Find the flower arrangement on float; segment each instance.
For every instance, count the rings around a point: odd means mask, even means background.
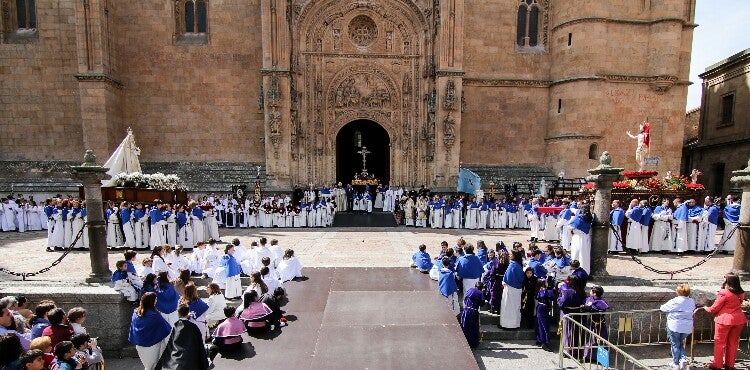
[[[186,191],[187,189],[185,184],[177,175],[171,174],[166,175],[162,173],[148,174],[137,172],[131,173],[120,173],[114,176],[114,180],[117,187],[147,188],[159,190],[178,191]]]
[[[626,180],[613,182],[613,189],[618,190],[653,191],[668,191],[691,190],[701,190],[705,189],[704,185],[697,183],[697,176],[691,179],[684,175],[677,175],[669,171],[665,177],[661,178],[657,177],[658,173],[655,171],[643,171],[637,172],[630,171],[622,173]],[[595,191],[596,187],[595,183],[586,183],[581,187],[580,192],[585,193]],[[694,169],[692,175],[701,174]]]

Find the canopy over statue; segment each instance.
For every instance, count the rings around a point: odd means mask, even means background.
[[[128,128],[126,137],[125,138],[105,163],[103,167],[108,168],[107,174],[111,176],[111,180],[102,180],[102,186],[107,187],[115,186],[116,181],[115,176],[121,173],[130,173],[141,172],[141,168],[139,160],[140,149],[136,146],[134,136],[131,128]]]

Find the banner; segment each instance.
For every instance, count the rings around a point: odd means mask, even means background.
[[[481,187],[481,180],[480,176],[468,169],[464,168],[459,168],[459,175],[457,191],[476,195],[476,193]]]

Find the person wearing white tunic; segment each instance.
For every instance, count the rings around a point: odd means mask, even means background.
[[[167,243],[166,236],[166,229],[167,223],[164,219],[163,206],[162,202],[156,202],[158,203],[149,210],[149,216],[150,232],[149,245],[152,249],[158,245],[163,245]]]
[[[374,204],[374,208],[382,209],[383,211],[387,211],[384,209],[384,191],[382,187],[382,185],[378,185],[376,191],[376,195]]]
[[[672,222],[672,211],[669,205],[669,200],[665,198],[660,206],[657,206],[654,210],[651,217],[654,221],[650,243],[650,251],[673,251],[675,245],[672,233],[671,220]]]
[[[406,197],[404,205],[404,222],[405,226],[415,226],[415,204],[414,200],[410,197]]]
[[[141,298],[140,305],[133,314],[131,321],[128,340],[135,345],[138,355],[143,366],[144,370],[154,370],[169,341],[172,328],[171,324],[159,314],[155,307],[156,299],[156,294],[153,292],[147,292]]]
[[[149,220],[148,215],[144,209],[142,203],[137,203],[136,208],[133,212],[134,229],[135,239],[135,248],[142,249],[148,249],[150,237],[149,232]]]
[[[503,290],[501,304],[500,327],[508,329],[520,328],[521,316],[522,290],[524,277],[523,260],[523,254],[519,251],[512,251],[512,259],[503,277]]]
[[[388,186],[385,191],[384,194],[383,212],[393,212],[394,208],[393,207],[393,197],[394,195],[392,189]]]
[[[267,245],[267,240],[265,237],[261,237],[259,241],[259,247],[255,251],[254,262],[254,266],[258,267],[263,266],[262,261],[263,257],[268,257],[272,262],[274,258],[273,254]]]
[[[128,249],[132,249],[136,247],[135,238],[135,224],[133,214],[133,210],[127,202],[121,202],[119,209],[119,215],[122,228],[123,232],[123,236],[124,246]]]
[[[206,240],[205,233],[205,229],[203,220],[204,218],[203,210],[197,206],[193,200],[190,205],[191,211],[190,218],[190,222],[192,227],[193,239],[195,243]]]
[[[723,213],[725,224],[724,232],[720,243],[722,252],[734,252],[739,239],[738,240],[739,231],[738,227],[739,225],[740,203],[735,201],[731,195],[728,195],[726,199],[727,203]]]
[[[416,219],[416,227],[427,227],[428,209],[428,201],[424,196],[420,196],[420,197],[417,201],[416,206],[416,210],[417,214]]]
[[[63,209],[64,238],[64,248],[68,248],[72,243],[73,236],[72,231],[72,224],[73,216],[72,211],[73,213],[72,207],[65,205]]]
[[[78,234],[84,227],[84,222],[82,213],[82,209],[78,201],[73,201],[73,207],[68,215],[70,219],[72,216],[71,225],[71,237],[75,238]],[[73,247],[75,249],[84,249],[83,234],[82,237],[77,239]]]
[[[702,215],[697,250],[703,252],[712,252],[716,247],[715,242],[715,238],[718,225],[720,210],[713,202],[710,196],[707,196],[704,201],[704,211]]]
[[[517,221],[518,219],[517,228],[529,228],[528,218],[526,217],[526,213],[530,210],[530,205],[527,201],[523,196],[521,202],[517,204],[518,214]]]
[[[221,266],[224,268],[223,272],[226,279],[225,297],[229,299],[234,299],[238,298],[242,295],[242,291],[240,275],[241,269],[240,265],[234,256],[235,248],[233,244],[227,244],[225,248],[225,254],[221,260]]]
[[[509,214],[507,211],[507,205],[504,199],[504,198],[497,204],[499,216],[499,220],[498,228],[503,229],[508,229]]]
[[[39,214],[43,213],[41,208],[35,202],[31,202],[27,210],[27,217],[30,231],[37,231],[42,230],[42,225],[41,220]],[[45,223],[46,225],[46,220]]]
[[[430,211],[431,225],[432,228],[443,228],[443,208],[444,204],[442,199],[437,196],[435,196],[432,202]]]
[[[17,231],[22,233],[26,231],[28,226],[27,223],[26,209],[25,211],[26,205],[21,201],[21,203],[16,206],[16,219]]]
[[[47,199],[44,206],[39,203],[39,208],[40,212],[39,213],[40,223],[43,230],[49,230],[50,224],[49,216],[48,211],[51,215],[52,204],[51,206],[52,199]]]
[[[170,267],[167,262],[165,258],[167,254],[163,247],[164,246],[156,246],[152,251],[151,257],[152,261],[152,269],[157,276],[161,272],[166,272],[170,281],[175,279],[179,276],[178,272]]]
[[[315,227],[315,214],[316,216],[315,209],[315,204],[312,202],[308,202],[306,208],[305,212],[306,218],[306,225],[311,228]]]
[[[676,198],[673,202],[675,209],[673,216],[674,237],[675,243],[674,250],[678,255],[688,250],[687,233],[688,211],[688,204],[682,202],[680,198]]]
[[[456,200],[446,200],[444,201],[443,214],[443,222],[442,224],[444,228],[453,228],[453,214],[452,216],[453,209],[453,205],[455,201]]]
[[[473,198],[468,204],[465,224],[465,228],[470,229],[477,229],[479,216],[479,205]]]
[[[109,207],[105,211],[105,216],[107,220],[107,229],[106,238],[108,247],[113,248],[121,246],[124,244],[123,236],[122,236],[120,220],[118,215],[119,211],[117,207],[114,207],[113,203],[110,202]]]
[[[571,223],[572,232],[571,245],[571,259],[580,261],[580,266],[588,273],[591,273],[591,243],[590,232],[594,217],[588,210],[584,210],[574,217]]]
[[[699,227],[703,211],[703,208],[697,205],[694,199],[689,199],[687,203],[688,203],[688,214],[687,231],[688,251],[697,251],[699,234],[698,233]]]
[[[514,200],[510,200],[505,203],[505,207],[507,214],[507,228],[512,229],[517,228],[518,218],[518,208]],[[561,227],[559,219],[558,221],[558,227]]]
[[[65,248],[64,241],[64,226],[63,215],[64,209],[61,201],[58,202],[59,206],[54,208],[53,209],[51,218],[53,222],[50,231],[50,247],[59,250]]]
[[[367,192],[364,196],[364,209],[362,209],[367,211],[367,213],[372,213],[373,207],[373,203],[371,195],[368,193]]]
[[[647,253],[650,249],[649,244],[649,228],[651,220],[652,211],[649,205],[647,200],[641,200],[640,205],[642,212],[640,220],[641,228],[641,236],[640,247],[639,252],[643,253]]]
[[[277,271],[279,278],[282,282],[290,281],[296,277],[303,277],[302,272],[303,265],[294,255],[294,251],[291,249],[287,249],[278,264]]]
[[[16,230],[16,218],[15,213],[14,204],[7,199],[3,199],[2,210],[2,231],[12,231]]]
[[[625,220],[625,211],[620,206],[620,200],[613,200],[611,205],[610,218],[609,216],[610,227],[608,227],[608,252],[623,252],[622,237],[622,224]]]
[[[174,247],[178,244],[177,240],[177,230],[176,215],[172,208],[171,204],[167,204],[163,213],[164,217],[166,221],[166,243]]]
[[[489,208],[483,197],[481,198],[478,205],[479,211],[477,221],[477,229],[486,229],[488,220],[489,212]]]
[[[215,212],[213,207],[206,212],[205,220],[206,228],[208,232],[208,238],[213,239],[219,241],[220,239],[218,222],[216,218]],[[235,213],[227,213],[227,217],[234,217]]]
[[[639,206],[638,199],[632,199],[629,208],[626,212],[626,217],[628,220],[628,228],[626,244],[626,249],[632,252],[640,251],[641,247],[640,243],[642,242],[641,231],[642,229],[640,221],[643,211]]]
[[[538,213],[539,201],[536,197],[532,201],[531,207],[527,210],[524,211],[527,219],[530,230],[530,241],[535,242],[539,240],[541,236],[540,233],[540,214]]]

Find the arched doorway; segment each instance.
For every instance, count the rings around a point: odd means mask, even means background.
[[[376,122],[368,120],[355,120],[343,126],[338,132],[336,142],[336,179],[343,184],[350,183],[354,175],[362,171],[362,155],[359,153],[364,146],[370,152],[367,156],[366,165],[368,173],[375,175],[384,184],[389,183],[390,175],[390,139],[386,130]]]

